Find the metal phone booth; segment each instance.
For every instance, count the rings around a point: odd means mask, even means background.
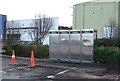
[[[84,30],[79,31],[81,30],[64,30],[54,31],[56,30],[52,31],[53,30],[49,31],[49,54],[50,52],[49,57],[52,59],[58,59],[68,61],[86,62],[93,62],[93,53],[94,43],[94,39],[97,38],[97,32],[94,32],[94,29],[82,29]],[[94,35],[95,33],[96,37]]]
[[[70,46],[69,41],[70,43],[69,39],[70,33],[69,35],[69,30],[60,30],[59,33],[59,47],[60,45],[59,50],[60,59],[63,60],[70,60],[70,52],[69,54],[70,51],[70,47],[69,49]]]
[[[49,32],[49,57],[52,59],[59,59],[59,31],[51,30]]]
[[[80,44],[81,46],[80,41],[81,34],[80,30],[70,30],[70,60],[73,61],[81,61],[81,56],[80,51],[81,53]]]
[[[82,55],[82,61],[88,61],[92,62],[93,60],[93,54],[94,40],[94,30],[92,29],[83,29],[82,32],[82,42],[81,40],[82,44],[82,53],[81,51]]]

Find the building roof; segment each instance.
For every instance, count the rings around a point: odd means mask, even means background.
[[[89,3],[87,4],[93,3],[97,3],[110,2],[119,2],[120,0],[95,0],[91,1],[81,3],[75,4],[74,5],[74,6],[82,4],[86,4]]]
[[[120,0],[92,0],[94,1],[90,1],[93,2],[119,2]]]

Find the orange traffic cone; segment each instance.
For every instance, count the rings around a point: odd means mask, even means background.
[[[35,67],[34,55],[33,50],[31,53],[30,65],[29,66],[31,67]]]
[[[12,50],[12,59],[10,64],[16,64],[16,62],[14,50]]]

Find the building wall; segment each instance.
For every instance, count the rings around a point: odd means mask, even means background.
[[[15,28],[18,27],[16,28],[27,27],[35,27],[35,24],[34,19],[27,19],[25,20],[19,20],[7,21],[6,23],[6,27],[9,28]],[[58,29],[57,25],[58,27],[58,21],[59,23],[58,19],[59,21],[58,17],[54,17],[53,19],[52,17],[53,22],[53,26],[51,28],[55,30],[59,30]]]
[[[12,33],[16,34],[20,34],[21,36],[20,37],[20,41],[32,41],[31,37],[29,33],[30,31],[31,33],[34,29],[35,25],[34,19],[30,19],[26,20],[21,20],[7,21],[6,26],[7,30],[8,29],[6,33],[6,36],[8,34],[12,34]],[[51,30],[58,30],[59,21],[57,20],[59,20],[58,17],[53,17],[52,20],[53,20],[53,24],[51,28]],[[44,44],[49,44],[48,40],[49,41],[48,39],[50,38],[47,36],[44,42]],[[12,29],[9,30],[8,28],[17,28],[19,29],[11,30]],[[26,29],[21,29],[24,28]],[[32,29],[29,29],[30,28]]]
[[[17,20],[7,21],[6,23],[6,27],[9,28],[15,28],[18,27],[16,28],[27,27],[34,27],[35,26],[33,20],[34,19],[30,19],[26,20]]]
[[[91,2],[119,2],[120,0],[94,0]]]
[[[0,14],[0,38],[1,40],[4,36],[5,32],[5,30],[4,30],[6,26],[7,16],[5,15]]]
[[[96,29],[98,34],[98,37],[101,38],[103,37],[103,31],[104,27],[107,27],[111,25],[109,24],[116,24],[113,26],[118,27],[119,22],[118,21],[118,6],[119,6],[118,2],[86,2],[88,3],[83,3],[74,5],[73,24],[73,29],[88,29],[93,28],[91,29]]]

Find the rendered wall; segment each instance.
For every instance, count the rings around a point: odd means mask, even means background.
[[[103,35],[103,31],[104,27],[109,26],[111,25],[109,24],[114,24],[116,28],[117,27],[118,27],[119,22],[118,21],[118,15],[119,17],[118,12],[119,6],[118,2],[89,2],[87,3],[83,3],[74,5],[73,24],[73,29],[85,29],[89,28],[96,29],[98,34],[98,38],[99,37],[101,38]]]

